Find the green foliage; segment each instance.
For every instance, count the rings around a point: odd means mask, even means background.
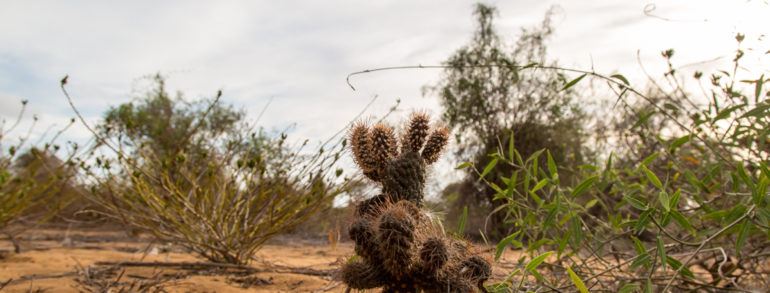
[[[495,197],[506,201],[504,210],[515,232],[501,242],[497,251],[518,240],[533,258],[539,251],[557,248],[553,265],[538,270],[536,282],[550,288],[582,291],[593,290],[631,292],[643,290],[647,292],[717,290],[727,289],[750,290],[767,287],[766,256],[770,251],[770,199],[767,192],[770,173],[765,164],[770,158],[770,133],[766,129],[770,120],[767,94],[758,93],[769,80],[762,75],[740,80],[738,70],[742,52],[739,47],[734,60],[735,68],[732,73],[720,71],[712,76],[710,86],[704,88],[706,104],[684,90],[672,64],[673,49],[661,53],[670,66],[664,78],[672,87],[669,91],[657,86],[645,93],[631,87],[626,79],[620,75],[606,76],[589,71],[562,87],[571,87],[581,78],[588,76],[608,82],[618,95],[622,110],[615,125],[618,140],[622,142],[610,150],[603,163],[581,165],[574,184],[560,184],[558,173],[562,166],[547,153],[539,152],[524,158],[514,148],[505,155],[498,151],[490,154],[497,160],[494,170],[508,165],[518,167],[502,176],[503,184],[499,186],[489,180],[493,170],[469,164],[469,170],[496,191]],[[518,287],[507,281],[489,286],[498,291],[502,288],[521,289],[527,277],[521,275]],[[537,162],[549,161],[547,173]],[[531,264],[513,271],[528,271]],[[559,277],[569,273],[571,282]],[[741,82],[750,87],[738,87]]]
[[[286,144],[287,135],[274,137],[239,120],[243,114],[219,103],[220,93],[212,100],[190,103],[169,99],[160,77],[155,77],[156,86],[141,101],[121,105],[108,111],[98,134],[104,150],[112,151],[85,165],[83,169],[93,181],[93,193],[110,215],[141,231],[148,231],[158,238],[186,248],[212,261],[240,264],[248,263],[255,252],[268,240],[291,229],[317,212],[329,206],[332,199],[344,189],[349,180],[340,178],[334,167],[345,144],[341,141],[329,151],[304,151],[307,141],[298,148],[291,148]]]
[[[456,155],[463,161],[471,157],[475,168],[484,169],[483,175],[490,184],[482,184],[471,171],[465,173],[469,176],[456,188],[455,193],[460,195],[454,204],[454,211],[464,206],[475,207],[469,212],[476,217],[484,217],[504,202],[495,197],[496,191],[492,186],[499,186],[503,184],[500,178],[509,176],[512,171],[520,166],[506,164],[496,167],[503,152],[508,149],[510,157],[515,149],[522,157],[528,157],[548,146],[552,155],[550,168],[557,164],[563,168],[557,171],[565,183],[571,180],[571,169],[580,165],[586,156],[592,156],[586,141],[585,128],[589,120],[582,106],[576,102],[574,86],[584,75],[569,82],[568,77],[560,72],[551,70],[532,70],[531,66],[557,65],[547,59],[546,42],[553,33],[550,10],[539,27],[525,30],[513,46],[509,46],[501,41],[494,29],[493,21],[496,10],[492,7],[478,3],[475,12],[477,28],[471,42],[458,50],[444,63],[447,67],[441,80],[433,88],[440,98],[440,102],[444,109],[442,118],[452,128],[459,147]],[[503,213],[494,213],[483,227],[492,238],[499,239],[511,233]],[[539,167],[547,168],[544,159]],[[474,232],[482,227],[471,227]],[[487,156],[495,152],[499,156]]]

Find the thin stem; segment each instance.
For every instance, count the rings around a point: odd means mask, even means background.
[[[708,243],[745,219],[751,214],[756,207],[755,205],[752,205],[746,213],[728,225],[718,231],[712,235],[708,238],[702,241],[700,245],[675,272],[669,280],[664,288],[661,292],[666,292],[673,282],[676,277],[683,269],[687,267],[692,260],[703,248]]]

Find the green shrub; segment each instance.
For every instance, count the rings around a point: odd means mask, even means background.
[[[769,80],[762,75],[745,78],[738,70],[743,51],[739,48],[736,53],[734,71],[718,71],[710,77],[710,84],[704,87],[707,97],[701,98],[685,92],[671,62],[673,49],[662,52],[670,67],[663,77],[674,86],[670,89],[657,88],[644,93],[632,87],[622,75],[607,76],[585,71],[582,76],[589,76],[609,82],[624,104],[622,115],[635,117],[634,123],[621,123],[619,139],[632,143],[612,154],[603,163],[581,165],[581,183],[567,186],[560,185],[559,171],[561,167],[546,150],[523,158],[514,147],[491,154],[495,163],[473,170],[483,179],[498,164],[518,167],[503,179],[504,185],[487,184],[497,191],[496,197],[507,201],[505,210],[517,230],[498,244],[498,253],[509,246],[525,248],[530,255],[530,261],[520,260],[521,269],[515,270],[507,280],[489,287],[495,291],[505,292],[536,280],[538,285],[559,290],[600,290],[629,292],[643,290],[650,292],[678,291],[759,290],[768,286],[766,271],[770,249],[770,198],[766,189],[770,183],[770,170],[766,165],[770,152],[767,126],[770,121],[769,92],[763,87]],[[702,73],[696,72],[695,79],[702,79]],[[552,265],[537,269],[542,262]],[[536,205],[521,204],[535,200]],[[739,45],[744,36],[738,34]]]
[[[513,135],[516,141],[515,147],[520,154],[527,157],[545,147],[549,147],[557,163],[564,167],[561,171],[562,182],[569,183],[572,175],[567,166],[577,167],[585,161],[591,161],[594,156],[589,145],[590,135],[586,127],[593,121],[586,111],[586,105],[578,102],[578,92],[562,86],[569,80],[562,72],[550,70],[520,70],[528,65],[547,64],[555,67],[557,62],[548,60],[546,42],[552,34],[551,11],[547,13],[541,25],[523,30],[514,44],[507,45],[495,31],[493,22],[496,9],[479,3],[474,11],[477,27],[470,44],[459,49],[445,61],[444,77],[433,87],[443,108],[442,118],[454,132],[457,144],[456,157],[462,161],[471,159],[476,168],[482,168],[494,159],[487,155],[500,147],[507,149],[508,136]],[[504,213],[495,212],[504,202],[495,197],[495,190],[479,181],[474,173],[465,173],[466,177],[447,194],[458,193],[457,200],[452,203],[449,218],[458,219],[457,213],[465,206],[470,207],[471,218],[487,218],[482,226],[471,224],[469,231],[474,234],[482,229],[492,239],[501,239],[511,232]],[[488,180],[498,186],[504,183],[498,178],[509,175],[513,168],[501,165],[490,171]]]

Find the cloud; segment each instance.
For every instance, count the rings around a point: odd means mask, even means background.
[[[261,122],[265,127],[281,129],[296,122],[292,135],[320,140],[332,134],[354,117],[374,95],[380,96],[368,113],[381,116],[400,98],[405,113],[412,108],[428,108],[438,113],[436,99],[422,97],[423,85],[435,83],[442,71],[433,69],[376,72],[352,77],[358,91],[352,91],[344,81],[349,72],[385,66],[438,64],[468,41],[474,29],[473,4],[465,1],[418,2],[302,1],[237,1],[219,2],[197,1],[142,1],[120,2],[88,1],[5,1],[0,16],[6,25],[0,26],[0,91],[5,105],[9,96],[25,98],[53,119],[71,117],[73,113],[60,91],[58,81],[66,74],[71,75],[68,88],[81,112],[91,121],[96,121],[107,108],[130,100],[138,90],[136,78],[158,72],[168,75],[169,90],[183,91],[188,98],[212,97],[220,88],[224,90],[224,101],[244,107],[254,118],[269,100],[273,99]],[[569,67],[592,68],[608,73],[618,71],[637,81],[645,80],[636,62],[637,49],[650,72],[659,73],[664,69],[658,51],[673,47],[683,53],[678,61],[688,63],[732,53],[734,47],[730,40],[733,30],[717,12],[741,5],[722,4],[718,1],[698,2],[701,9],[693,10],[688,0],[657,3],[656,13],[667,18],[686,21],[667,21],[643,15],[645,3],[608,0],[596,1],[492,1],[498,8],[498,31],[506,40],[515,40],[522,26],[537,25],[550,5],[562,5],[555,18],[556,34],[549,48],[551,55]],[[731,8],[730,15],[740,15],[743,10]],[[693,21],[708,18],[710,22]]]

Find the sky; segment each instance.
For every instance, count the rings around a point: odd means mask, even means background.
[[[417,108],[437,116],[442,112],[435,95],[422,90],[442,77],[439,69],[385,71],[353,76],[351,81],[357,90],[350,89],[344,78],[351,72],[381,67],[409,65],[437,65],[470,40],[475,25],[472,13],[475,1],[226,1],[63,1],[3,0],[0,15],[0,119],[14,121],[22,99],[30,101],[22,126],[30,125],[34,114],[41,118],[32,136],[52,135],[45,130],[65,125],[74,114],[59,88],[59,81],[68,74],[68,89],[76,106],[93,126],[109,107],[128,102],[143,89],[143,77],[159,73],[166,76],[171,92],[181,91],[188,100],[211,97],[223,89],[223,101],[245,109],[252,120],[269,104],[258,123],[270,130],[287,131],[292,138],[322,141],[345,127],[374,97],[378,97],[364,115],[379,117],[399,100],[401,104],[392,117],[396,122]],[[753,47],[746,59],[760,68],[749,73],[754,79],[770,67],[763,53],[770,49],[767,39],[760,37],[770,26],[768,1],[682,0],[656,1],[609,0],[515,0],[483,2],[497,7],[496,28],[505,41],[514,42],[523,27],[537,26],[548,9],[555,6],[554,26],[555,34],[548,44],[550,57],[564,66],[608,74],[623,73],[636,85],[643,85],[646,77],[636,57],[652,75],[660,76],[666,68],[659,51],[674,47],[676,64],[682,65],[680,72],[688,76],[695,70],[711,71],[728,66],[736,47],[734,36],[738,31],[747,34],[745,47]],[[61,139],[83,141],[91,136],[80,123],[66,132]],[[12,140],[24,127],[2,138]]]

